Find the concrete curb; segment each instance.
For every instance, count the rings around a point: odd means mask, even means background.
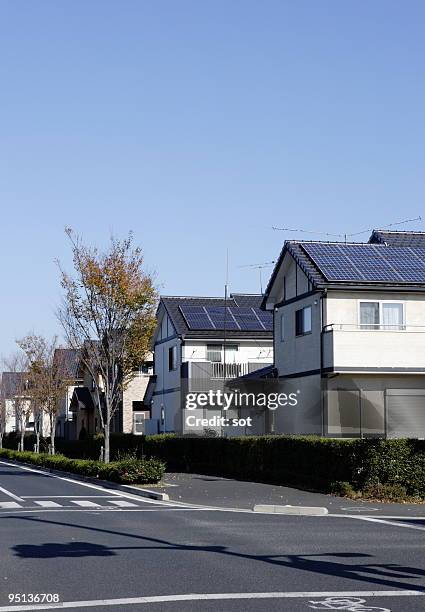
[[[274,513],[283,514],[287,515],[310,516],[324,516],[328,514],[328,509],[324,507],[291,506],[275,505],[258,504],[253,507],[253,512]]]
[[[91,484],[96,484],[106,489],[115,490],[134,494],[139,496],[162,501],[169,501],[169,497],[168,494],[144,489],[131,485],[125,485],[77,474],[33,464],[0,457],[0,461],[3,459],[9,463],[17,465],[23,465],[39,471],[53,474],[59,476],[63,476],[67,478],[71,478],[76,481],[87,482]]]

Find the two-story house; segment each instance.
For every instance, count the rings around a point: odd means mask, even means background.
[[[71,360],[77,357],[74,368],[75,374],[75,380],[70,381],[70,385],[63,401],[67,416],[66,426],[63,430],[63,436],[72,439],[77,439],[83,435],[91,436],[101,431],[101,422],[93,378],[87,368],[78,356],[78,351],[73,354],[71,349],[65,349],[70,351],[69,358]],[[152,355],[149,354],[144,362],[131,378],[121,393],[121,397],[115,413],[111,422],[111,433],[130,433],[141,434],[145,433],[145,422],[150,416],[150,405],[144,404],[144,397],[153,369]]]
[[[266,290],[262,307],[274,314],[274,344],[275,366],[280,382],[300,391],[297,405],[280,410],[276,417],[278,431],[296,434],[316,434],[334,437],[347,436],[425,437],[425,232],[388,232],[375,230],[368,243],[317,242],[289,241],[285,243]]]
[[[28,374],[24,372],[3,372],[1,376],[0,403],[1,403],[0,420],[0,431],[5,434],[16,432],[20,432],[23,427],[26,433],[34,433],[39,428],[40,433],[44,436],[49,435],[49,423],[42,410],[34,411],[29,388]]]
[[[161,297],[157,313],[157,326],[153,336],[154,372],[146,395],[152,406],[152,418],[158,432],[193,433],[186,430],[183,417],[185,393],[217,389],[224,381],[238,378],[273,362],[273,323],[271,314],[260,310],[262,295],[231,294],[227,300],[216,297]]]

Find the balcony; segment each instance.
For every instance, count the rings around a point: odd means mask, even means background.
[[[365,325],[333,324],[328,326],[324,329],[323,340],[323,367],[346,371],[384,370],[399,372],[422,372],[425,367],[425,326],[405,325]]]
[[[237,378],[244,375],[249,373],[249,363],[231,363],[211,362],[211,378],[216,379],[230,379]]]

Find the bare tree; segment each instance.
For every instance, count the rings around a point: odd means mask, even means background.
[[[134,374],[134,370],[143,362],[149,349],[150,340],[155,324],[155,314],[157,295],[151,275],[144,271],[144,263],[141,249],[133,246],[132,235],[121,241],[112,237],[107,252],[100,252],[95,248],[87,246],[68,228],[66,232],[71,242],[73,255],[74,273],[71,277],[59,265],[64,296],[63,306],[58,310],[58,317],[63,327],[68,343],[72,348],[81,349],[81,359],[93,380],[100,420],[105,439],[104,460],[109,463],[111,422],[119,406],[123,391]]]
[[[47,416],[49,423],[49,430],[51,442],[51,453],[55,454],[55,439],[57,419],[60,401],[65,393],[70,375],[63,350],[59,352],[58,339],[55,335],[50,341],[39,335],[29,334],[17,342],[27,357],[28,363],[29,383],[35,411],[35,430],[37,438],[37,452],[39,451],[41,430],[43,421],[43,413]]]
[[[28,370],[28,362],[25,353],[18,352],[3,361],[8,372],[3,372],[2,381],[2,385],[5,402],[5,410],[7,410],[7,403],[10,402],[11,407],[11,411],[16,420],[16,427],[20,434],[20,449],[24,451],[24,439],[26,430],[31,417],[33,414],[33,403],[31,394]],[[7,382],[7,388],[5,388],[5,379]],[[5,414],[6,419],[8,414]]]

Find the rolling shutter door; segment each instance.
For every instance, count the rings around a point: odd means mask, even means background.
[[[387,389],[386,396],[387,438],[425,438],[425,390],[417,389]]]

